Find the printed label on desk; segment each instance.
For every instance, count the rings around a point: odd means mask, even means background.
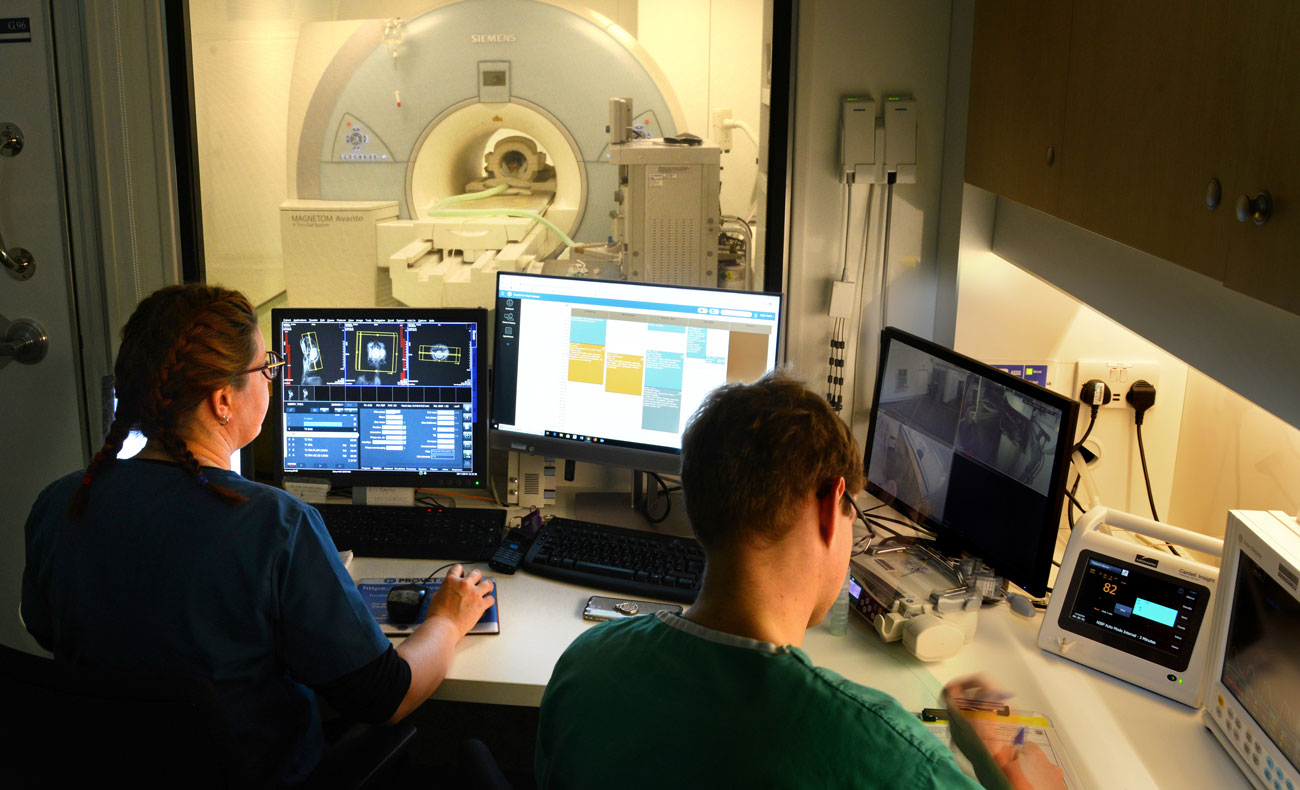
[[[408,636],[424,621],[430,601],[441,585],[441,578],[426,583],[423,578],[363,578],[356,583],[367,608],[380,626],[383,633],[390,636]],[[412,623],[398,625],[389,621],[387,607],[387,596],[392,586],[399,584],[422,584],[429,590],[418,616]],[[494,584],[492,605],[481,617],[469,634],[500,634],[499,607],[499,597],[494,580],[490,577],[483,577]]]

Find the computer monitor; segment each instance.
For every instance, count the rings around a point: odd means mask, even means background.
[[[370,486],[487,488],[486,364],[482,346],[486,324],[486,310],[406,308],[272,309],[272,347],[287,360],[274,386],[273,408],[279,448],[277,478],[281,483],[302,478],[327,479],[335,486]]]
[[[888,326],[882,333],[878,375],[871,409],[865,458],[868,491],[937,536],[940,550],[950,554],[965,552],[981,559],[1004,577],[1036,596],[1045,595],[1058,528],[1078,410],[1073,400],[901,330]]]
[[[1300,719],[1296,712],[1296,700],[1300,698],[1300,531],[1294,518],[1278,511],[1231,511],[1228,515],[1217,594],[1203,721],[1256,787],[1294,787],[1300,783]]]
[[[492,426],[494,447],[670,474],[680,471],[681,435],[686,423],[707,393],[724,383],[755,380],[776,366],[781,296],[773,294],[590,279],[499,273],[497,287]]]
[[[116,414],[117,403],[112,376],[105,376],[104,380],[103,395],[103,430],[106,435]],[[147,438],[138,430],[130,431],[116,457],[120,460],[132,458],[141,452],[147,443]],[[234,451],[229,460],[229,469],[252,480],[252,465],[251,446]]]

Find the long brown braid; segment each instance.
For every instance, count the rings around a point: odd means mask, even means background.
[[[228,384],[242,390],[249,378],[244,373],[255,365],[257,316],[248,300],[238,292],[207,285],[175,285],[158,290],[140,303],[124,327],[114,370],[118,403],[104,446],[92,459],[69,509],[70,519],[79,519],[86,506],[90,485],[106,465],[114,461],[131,429],[137,428],[148,438],[155,441],[201,485],[226,502],[241,503],[246,497],[209,481],[182,436],[183,423],[212,392]]]

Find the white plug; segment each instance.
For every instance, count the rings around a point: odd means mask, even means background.
[[[723,153],[729,152],[733,146],[732,124],[727,123],[733,118],[733,111],[729,108],[714,108],[712,115],[712,131],[714,140]]]

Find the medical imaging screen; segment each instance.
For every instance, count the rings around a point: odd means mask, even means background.
[[[994,377],[996,371],[972,361],[964,367],[892,336],[885,347],[867,454],[868,486],[874,494],[939,534],[941,541],[977,556],[1014,580],[1017,572],[1036,567],[1045,523],[1051,518],[1053,480],[1058,471],[1058,453],[1068,414],[1059,405],[1004,385]]]
[[[287,361],[279,381],[282,409],[283,468],[286,473],[309,470],[473,474],[477,452],[473,438],[482,396],[474,385],[480,358],[478,328],[474,321],[440,321],[425,317],[358,316],[340,317],[324,311],[318,316],[296,314],[278,320],[278,349]]]
[[[1295,704],[1300,698],[1300,606],[1293,589],[1289,592],[1244,552],[1238,553],[1238,564],[1225,649],[1222,682],[1294,767],[1300,764],[1300,707]]]

